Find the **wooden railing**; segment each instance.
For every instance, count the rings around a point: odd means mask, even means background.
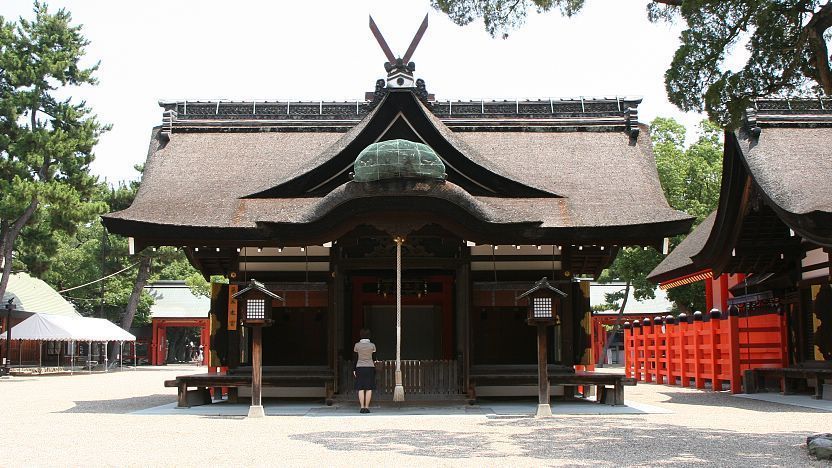
[[[424,397],[459,394],[461,390],[461,374],[457,360],[401,360],[402,381],[406,395],[418,395]],[[376,394],[381,396],[392,395],[395,387],[395,360],[376,361]],[[353,361],[345,361],[341,372],[340,390],[342,394],[354,394]]]
[[[709,380],[713,390],[721,390],[726,383],[732,393],[740,393],[742,389],[742,371],[750,369],[765,367],[782,367],[788,364],[786,321],[782,314],[773,313],[743,317],[733,315],[722,318],[720,311],[712,311],[707,323],[698,312],[690,324],[682,314],[678,320],[670,316],[625,323],[625,375],[641,382],[688,386],[692,383],[696,388],[703,389]]]

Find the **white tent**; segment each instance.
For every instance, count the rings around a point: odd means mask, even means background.
[[[74,352],[74,342],[102,342],[119,341],[122,345],[124,341],[135,341],[135,336],[122,329],[111,322],[104,319],[43,314],[35,314],[11,328],[11,340],[52,341],[68,341],[73,343],[72,348]],[[0,333],[0,340],[6,340],[9,332]],[[106,350],[105,352],[105,371],[106,369]],[[92,365],[88,359],[90,370]],[[74,353],[71,358],[74,362]]]
[[[35,314],[13,327],[11,331],[13,340],[62,341],[135,341],[135,336],[129,333],[107,320],[94,318],[62,316],[46,314]],[[7,332],[0,334],[0,340],[6,340]]]

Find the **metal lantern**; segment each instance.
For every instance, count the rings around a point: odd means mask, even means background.
[[[242,310],[242,324],[252,327],[252,378],[251,382],[252,392],[252,399],[248,417],[264,417],[265,413],[262,404],[262,327],[272,325],[272,301],[276,299],[283,301],[281,297],[267,289],[262,283],[251,280],[247,287],[234,294],[232,298],[237,300]]]
[[[263,284],[255,280],[251,280],[247,287],[234,294],[232,297],[237,300],[241,310],[241,320],[244,325],[251,326],[268,326],[273,323],[272,314],[272,300],[283,300],[283,298],[267,289]]]
[[[552,415],[549,403],[550,386],[548,376],[548,363],[547,326],[559,323],[558,313],[561,298],[565,297],[566,293],[550,285],[547,278],[543,276],[542,280],[537,281],[531,289],[517,297],[519,299],[528,298],[527,324],[537,327],[538,383],[538,394],[539,402],[536,417],[547,417]]]
[[[561,298],[567,294],[554,287],[548,282],[548,278],[545,277],[536,282],[532,288],[519,296],[517,299],[528,298],[528,303],[527,322],[530,324],[548,324],[550,325],[559,323],[559,313]]]

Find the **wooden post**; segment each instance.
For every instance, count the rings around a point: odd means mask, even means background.
[[[676,385],[676,376],[675,369],[676,359],[675,354],[676,350],[675,346],[676,332],[677,330],[671,318],[665,317],[663,320],[665,332],[665,349],[666,371],[666,378],[669,385]]]
[[[696,311],[693,316],[694,323],[693,330],[693,348],[694,354],[693,358],[694,364],[694,384],[696,389],[705,389],[705,383],[702,374],[702,349],[703,319],[701,311]]]
[[[690,380],[691,370],[689,365],[690,361],[688,351],[689,347],[687,338],[688,334],[689,325],[686,314],[683,313],[679,315],[678,332],[678,351],[680,386],[687,387],[690,385]]]
[[[720,330],[721,312],[715,308],[710,311],[710,331],[710,360],[712,391],[721,391],[721,381],[719,377],[720,373],[720,348],[719,344],[720,338]]]
[[[252,326],[252,390],[251,405],[249,409],[248,417],[257,418],[264,417],[265,415],[262,403],[262,326]]]
[[[631,355],[634,351],[633,341],[632,336],[632,327],[629,322],[625,322],[624,327],[625,361],[624,359],[625,377],[627,378],[631,378],[633,374],[631,370],[632,361]]]
[[[741,393],[742,389],[741,380],[741,371],[740,348],[741,346],[739,332],[739,316],[732,313],[737,309],[733,307],[729,313],[728,321],[729,325],[729,336],[728,343],[729,367],[730,382],[729,380],[730,391],[734,394]]]
[[[549,403],[549,383],[548,374],[547,351],[547,340],[546,325],[540,322],[537,326],[538,360],[539,388],[539,402],[536,417],[543,417],[552,416],[551,409]]]
[[[649,318],[645,317],[642,323],[642,328],[644,336],[644,381],[651,384],[654,380],[655,352],[655,333],[651,322]]]
[[[643,331],[640,323],[638,320],[634,320],[632,327],[633,339],[633,369],[636,382],[642,381],[643,377],[642,371],[643,363],[642,353],[643,351]]]

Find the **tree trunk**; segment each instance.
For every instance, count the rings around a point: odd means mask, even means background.
[[[807,34],[808,44],[813,56],[818,75],[816,79],[826,95],[832,95],[832,68],[830,65],[830,57],[829,52],[824,35],[827,29],[832,28],[832,1],[823,6],[813,16],[807,25]]]
[[[150,275],[152,263],[152,258],[148,256],[143,256],[140,261],[136,279],[133,290],[129,299],[128,303],[121,321],[121,327],[128,332],[132,325],[137,309],[140,297],[144,287]]]
[[[623,320],[624,312],[626,307],[631,286],[631,282],[628,280],[625,286],[624,295],[621,306],[614,325],[611,331],[607,333],[606,339],[602,350],[597,360],[597,367],[603,367],[605,357],[609,348],[612,339],[620,328]]]
[[[2,298],[6,291],[12,266],[12,254],[14,249],[14,245],[23,227],[27,224],[34,214],[39,205],[38,198],[33,198],[30,203],[18,219],[12,224],[8,226],[8,221],[3,221],[3,229],[0,253],[3,259],[2,276],[0,279],[0,298]]]
[[[674,301],[674,303],[676,307],[680,313],[685,313],[689,315],[692,313],[690,308],[687,304],[680,301]]]

